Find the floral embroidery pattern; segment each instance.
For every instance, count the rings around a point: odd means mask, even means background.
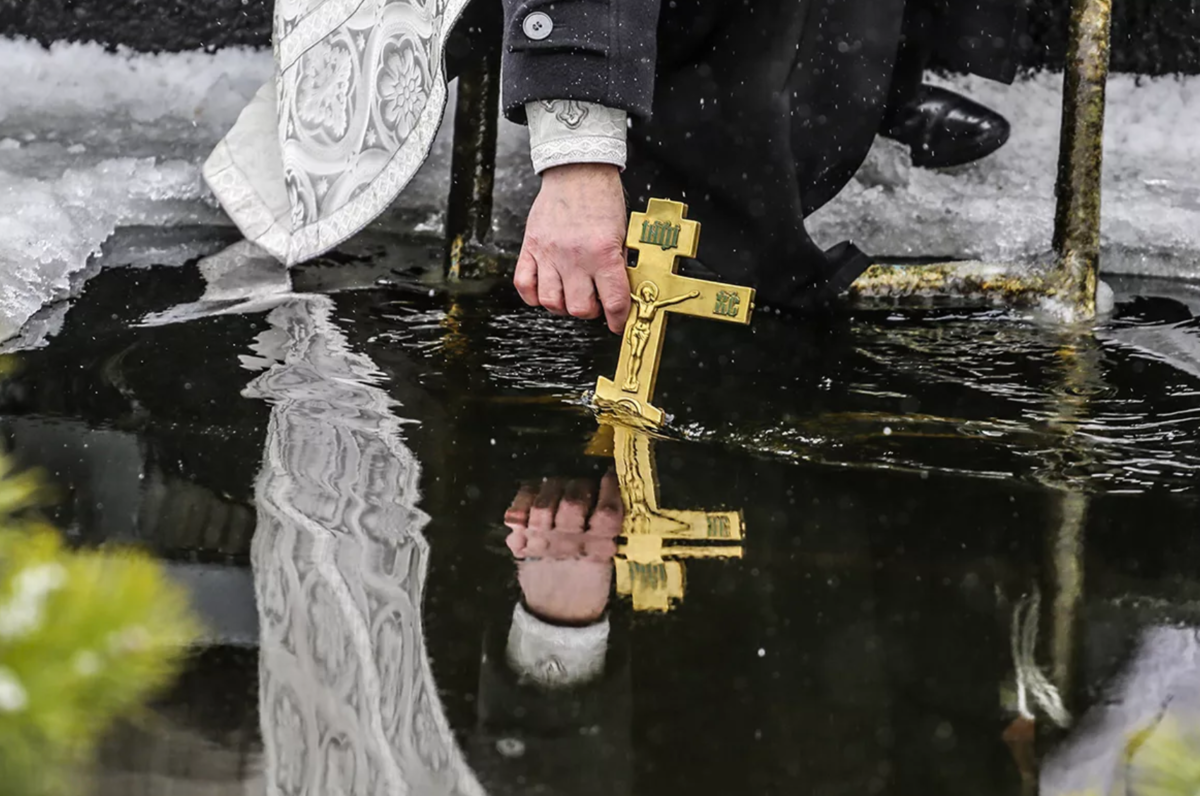
[[[386,208],[423,163],[442,119],[448,93],[441,68],[446,37],[466,6],[468,0],[275,0],[273,50],[278,70],[272,80],[278,120],[278,139],[250,128],[257,116],[238,120],[239,135],[225,138],[204,174],[223,206],[265,249],[288,263],[301,262],[325,251],[358,231]],[[246,174],[236,161],[279,165],[260,176]],[[287,194],[285,207],[278,186],[256,186],[257,179],[276,179],[280,169]]]
[[[291,223],[293,229],[298,229],[307,223],[306,205],[300,187],[296,173],[287,173],[285,177],[285,186],[287,191],[291,213]]]
[[[389,53],[385,59],[379,82],[379,90],[382,103],[381,109],[385,121],[396,130],[399,137],[405,138],[411,133],[427,98],[428,92],[424,84],[424,76],[410,46]]]
[[[577,129],[588,116],[589,108],[581,102],[576,100],[555,100],[551,101],[542,101],[542,105],[545,110],[554,114],[556,119],[571,129]]]
[[[298,114],[301,120],[311,125],[321,125],[336,137],[345,135],[348,122],[347,106],[352,70],[350,55],[347,51],[328,42],[322,42],[309,53],[304,60],[302,76],[297,90]]]
[[[625,168],[627,149],[626,142],[627,116],[626,112],[583,101],[552,100],[527,103],[527,110],[530,141],[530,153],[535,171],[540,174],[549,168],[567,163],[606,163]]]

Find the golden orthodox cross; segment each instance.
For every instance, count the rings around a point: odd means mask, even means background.
[[[676,273],[679,257],[696,257],[701,224],[685,218],[687,206],[677,202],[650,198],[646,213],[633,213],[627,235],[626,246],[639,252],[636,265],[627,269],[633,301],[622,339],[622,346],[615,379],[599,377],[594,399],[599,408],[613,411],[636,424],[660,428],[663,424],[663,412],[651,403],[658,373],[668,312],[745,324],[749,324],[756,292],[749,288],[681,276]]]
[[[673,601],[683,600],[686,579],[682,558],[740,558],[743,554],[744,525],[741,511],[668,510],[660,507],[652,439],[647,434],[624,425],[603,423],[590,448],[594,455],[613,455],[624,507],[623,538],[615,561],[617,594],[632,597],[634,610],[668,611]]]

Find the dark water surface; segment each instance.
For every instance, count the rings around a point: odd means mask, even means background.
[[[407,283],[323,294],[320,268],[297,280],[297,291],[242,312],[146,326],[146,318],[200,298],[205,284],[195,268],[103,271],[44,348],[14,355],[21,370],[3,389],[1,426],[21,463],[45,467],[65,492],[56,519],[76,543],[148,545],[194,590],[213,637],[145,728],[116,731],[92,780],[95,794],[782,794],[1051,793],[1109,785],[1125,733],[1167,704],[1200,706],[1200,649],[1193,629],[1200,621],[1200,290],[1173,283],[1117,282],[1118,310],[1093,333],[1049,329],[991,312],[861,311],[806,325],[761,312],[750,329],[672,320],[656,400],[674,416],[662,439],[646,440],[663,509],[742,512],[745,540],[670,564],[632,567],[635,590],[662,587],[669,570],[683,576],[666,612],[635,609],[601,543],[593,560],[543,558],[522,577],[526,597],[564,612],[582,602],[607,608],[608,638],[588,647],[603,671],[568,690],[537,687],[509,663],[514,609],[523,599],[504,515],[526,481],[594,495],[615,461],[592,443],[599,427],[581,399],[599,375],[613,372],[619,342],[596,325],[550,318],[516,304],[508,290],[448,292]],[[1036,745],[1005,744],[1019,733],[1018,692],[1038,725]],[[1066,730],[1050,721],[1057,693],[1074,720]],[[581,630],[556,651],[570,671]],[[1101,697],[1114,681],[1137,684],[1108,702]]]

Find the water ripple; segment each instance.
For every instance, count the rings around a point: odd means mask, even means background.
[[[1189,313],[1162,320],[1135,299],[1113,320],[1088,333],[1045,327],[993,312],[857,316],[841,333],[817,340],[818,356],[799,355],[796,326],[766,313],[755,322],[755,342],[674,326],[660,382],[666,408],[679,414],[666,436],[743,448],[765,455],[834,466],[956,473],[978,478],[1004,478],[1097,491],[1195,490],[1200,481],[1200,327]],[[458,347],[472,351],[467,374],[472,392],[549,393],[571,401],[582,395],[617,354],[615,342],[597,323],[587,324],[477,299],[435,309],[410,307],[389,316],[388,340],[444,362]],[[696,390],[686,373],[688,367],[705,375],[707,389]]]

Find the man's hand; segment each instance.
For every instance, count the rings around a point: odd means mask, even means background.
[[[526,486],[519,490],[505,516],[505,522],[511,532],[506,541],[518,563],[518,577],[528,610],[548,621],[569,624],[584,624],[596,621],[602,616],[609,598],[612,574],[612,560],[617,552],[616,538],[621,534],[624,511],[616,475],[611,470],[601,481],[593,505],[594,485],[584,480],[547,479],[538,487]]]
[[[547,169],[543,174],[542,186],[529,214],[522,249],[514,275],[514,285],[525,302],[531,306],[541,306],[555,314],[589,319],[599,317],[602,308],[610,330],[618,335],[623,331],[631,300],[626,267],[625,241],[627,222],[624,194],[617,167],[604,164],[570,164]]]

